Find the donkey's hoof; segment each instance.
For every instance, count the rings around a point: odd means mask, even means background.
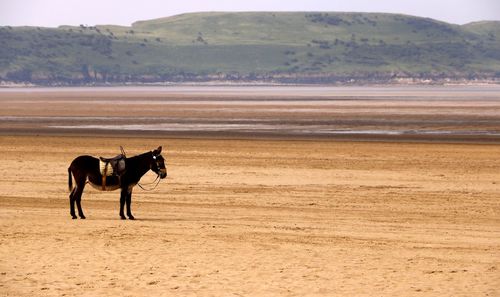
[[[124,216],[120,216],[121,220],[126,220],[126,217]]]
[[[80,219],[86,219],[86,217],[82,215],[81,217],[80,215]]]
[[[129,220],[135,220],[135,217],[132,215],[130,215],[128,216]]]
[[[72,217],[73,221],[75,219],[77,219],[77,217],[78,216],[74,215]]]

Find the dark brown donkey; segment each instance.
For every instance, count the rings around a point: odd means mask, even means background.
[[[73,219],[77,218],[75,211],[75,202],[77,206],[79,215],[81,219],[85,219],[81,205],[81,197],[85,186],[87,182],[95,188],[99,190],[105,190],[109,191],[121,189],[120,204],[120,215],[121,219],[126,219],[124,212],[125,203],[127,207],[127,217],[133,221],[134,217],[131,212],[131,197],[133,187],[138,184],[142,176],[150,170],[154,171],[161,180],[167,176],[164,158],[161,155],[162,146],[155,150],[148,152],[129,158],[125,158],[125,172],[120,176],[114,175],[105,177],[105,187],[102,186],[103,180],[100,169],[99,163],[99,159],[86,155],[75,158],[68,169],[69,181],[68,179],[70,194],[70,213]],[[76,184],[74,189],[72,185],[72,174]]]

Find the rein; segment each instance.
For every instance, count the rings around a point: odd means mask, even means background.
[[[156,178],[153,182],[145,184],[146,185],[150,185],[155,183],[156,181],[156,185],[154,185],[154,187],[147,189],[142,186],[144,185],[142,185],[138,182],[137,184],[142,190],[147,191],[151,191],[155,189],[156,189],[156,187],[160,184],[158,183],[162,180],[158,177],[160,177],[159,173]]]

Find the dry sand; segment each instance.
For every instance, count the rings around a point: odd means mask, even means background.
[[[500,145],[326,142],[316,141],[229,140],[65,137],[31,136],[0,136],[0,295],[5,296],[500,296]],[[83,206],[88,220],[70,220],[67,194],[67,168],[72,159],[81,154],[113,156],[123,144],[130,155],[153,149],[160,144],[164,146],[169,176],[152,193],[135,189],[132,205],[136,221],[120,221],[118,214],[118,192],[102,193],[87,187],[83,197]],[[143,178],[146,183],[155,177],[150,174]]]

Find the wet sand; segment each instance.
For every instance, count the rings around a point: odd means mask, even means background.
[[[500,292],[500,147],[497,136],[500,107],[498,88],[343,88],[289,89],[291,88],[180,88],[44,89],[0,90],[0,296],[398,296],[498,296]],[[153,191],[133,190],[132,209],[137,221],[119,220],[119,192],[100,192],[87,186],[82,201],[87,220],[70,220],[66,170],[72,159],[81,154],[112,156],[118,153],[121,144],[131,156],[163,145],[169,176]],[[452,131],[456,134],[333,135],[290,133],[290,126],[372,131]],[[162,124],[166,130],[122,129],[127,125],[144,126]],[[270,132],[255,124],[285,127]],[[105,125],[120,125],[120,131],[96,128]],[[97,125],[91,128],[62,128],[56,126]],[[463,131],[485,131],[489,136],[473,133],[466,137]],[[143,178],[144,183],[152,182],[156,176],[150,173]],[[174,126],[195,129],[172,131]]]

